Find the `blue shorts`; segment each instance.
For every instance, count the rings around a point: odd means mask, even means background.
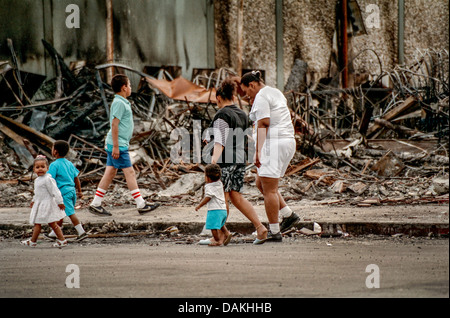
[[[108,166],[112,166],[116,169],[123,169],[132,167],[132,165],[130,157],[128,150],[124,151],[120,151],[120,155],[118,159],[113,159],[112,154],[113,153],[107,150],[107,161],[106,165]]]
[[[75,189],[73,190],[68,192],[63,195],[62,194],[63,200],[63,202],[65,206],[65,212],[67,216],[71,216],[71,215],[75,214],[75,210],[76,198],[77,200]]]
[[[217,230],[222,228],[225,224],[227,217],[227,211],[225,210],[211,210],[207,212],[207,216],[205,228],[208,230]]]

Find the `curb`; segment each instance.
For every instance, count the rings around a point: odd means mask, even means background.
[[[322,232],[312,234],[312,230],[315,222],[300,222],[296,224],[295,229],[300,230],[304,228],[309,229],[311,233],[306,235],[319,235],[323,237],[355,236],[370,235],[378,235],[385,236],[402,235],[418,237],[434,236],[441,237],[448,237],[449,233],[449,223],[413,223],[391,222],[342,222],[338,223],[326,222],[317,222],[322,228]],[[204,222],[177,222],[173,223],[165,222],[157,222],[119,223],[112,221],[114,228],[110,230],[106,229],[103,233],[122,233],[141,232],[170,233],[165,230],[171,227],[176,227],[179,233],[187,235],[196,235],[200,234],[204,226]],[[234,222],[229,222],[226,227],[232,232],[236,232],[245,235],[249,235],[255,231],[254,226],[250,223]],[[32,229],[33,225],[0,224],[0,235],[2,231],[11,232],[25,232]],[[88,222],[83,224],[84,229],[88,231],[92,229],[101,229],[111,223],[98,222],[94,223]],[[70,225],[64,228],[67,235],[75,229]],[[269,225],[263,223],[266,227]]]

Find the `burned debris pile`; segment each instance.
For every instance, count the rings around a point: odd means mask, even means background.
[[[190,133],[190,141],[195,143],[195,128],[207,129],[216,111],[215,89],[228,75],[234,75],[233,71],[226,69],[214,70],[198,75],[191,82],[178,75],[175,67],[160,67],[150,75],[150,66],[141,71],[117,63],[89,66],[83,60],[66,65],[58,52],[48,42],[42,42],[54,62],[56,77],[48,80],[43,76],[20,70],[16,60],[0,62],[0,187],[2,194],[0,206],[25,206],[32,196],[32,170],[33,154],[40,153],[50,157],[53,142],[59,139],[68,140],[72,150],[69,157],[81,172],[81,179],[85,197],[79,201],[79,207],[89,205],[92,191],[102,176],[106,161],[104,139],[109,129],[109,107],[114,95],[107,78],[107,70],[128,75],[132,82],[134,92],[130,98],[136,121],[130,152],[144,197],[161,200],[166,204],[191,204],[201,197],[203,163],[192,160],[194,153],[185,154],[186,160],[171,161],[171,153],[176,150],[177,140],[172,133],[180,128]],[[413,65],[397,67],[390,71],[382,71],[375,77],[360,75],[353,88],[337,88],[333,79],[324,79],[312,84],[295,75],[305,73],[294,69],[285,90],[296,131],[298,151],[280,187],[287,200],[317,200],[325,204],[354,204],[362,207],[376,204],[423,203],[448,203],[448,181],[449,77],[448,52],[430,50],[417,53]],[[249,200],[258,201],[262,198],[254,186],[255,168],[250,164],[247,169],[245,191]],[[120,193],[127,188],[124,178],[119,174],[114,181],[116,187],[114,205],[131,204],[131,198]],[[240,101],[241,108],[248,112],[250,106]]]
[[[345,89],[333,87],[334,78],[324,79],[309,87],[302,81],[289,80],[288,84],[295,83],[286,94],[290,98],[293,118],[296,125],[299,154],[303,154],[305,158],[291,168],[295,175],[301,172],[303,177],[312,181],[299,185],[296,192],[310,195],[311,187],[315,196],[330,196],[328,203],[347,203],[352,202],[360,206],[369,206],[373,204],[443,202],[448,202],[449,100],[449,55],[447,51],[426,50],[416,52],[411,65],[399,66],[390,71],[384,71],[380,65],[380,75],[357,74],[355,81],[359,86]],[[296,63],[301,68],[305,68],[304,63]],[[296,87],[303,87],[303,91],[295,90]],[[293,69],[293,74],[303,72]]]

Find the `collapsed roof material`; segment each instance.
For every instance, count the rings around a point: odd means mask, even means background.
[[[171,81],[165,79],[159,80],[147,77],[146,76],[146,80],[150,86],[157,89],[168,97],[172,99],[180,101],[184,101],[196,103],[217,103],[216,96],[216,92],[215,88],[207,89],[193,83],[182,77],[175,78]]]

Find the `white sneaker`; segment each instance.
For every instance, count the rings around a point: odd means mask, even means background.
[[[199,241],[199,245],[209,245],[211,244],[211,240],[209,239],[204,239],[206,240],[201,240]]]
[[[49,241],[55,241],[57,239],[56,234],[55,234],[54,233],[54,232],[50,233],[45,233],[43,236],[45,237],[43,238]],[[51,234],[54,234],[54,235],[53,235]]]
[[[204,226],[201,233],[198,235],[203,236],[211,237],[212,235],[212,234],[211,230],[207,230],[206,227],[207,226]]]

